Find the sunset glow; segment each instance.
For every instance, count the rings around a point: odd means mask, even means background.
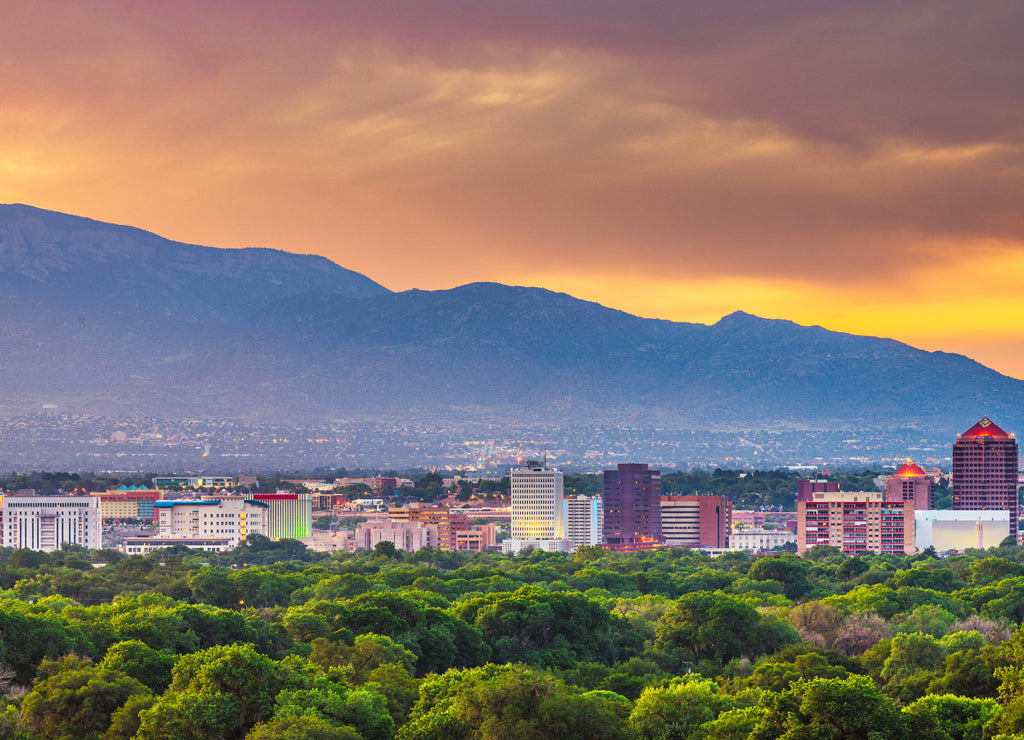
[[[613,4],[569,2],[525,6],[471,3],[155,2],[43,0],[0,10],[0,199],[143,228],[173,239],[219,247],[259,246],[323,255],[394,290],[447,288],[476,280],[540,286],[648,317],[710,323],[735,310],[848,332],[889,337],[926,349],[963,353],[1008,375],[1024,379],[1024,44],[1024,4],[858,3],[773,7],[753,0],[722,8],[698,2]]]

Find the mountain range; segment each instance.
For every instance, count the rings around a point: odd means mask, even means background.
[[[711,325],[646,319],[542,289],[477,282],[448,290],[395,292],[321,257],[264,249],[222,249],[172,242],[149,232],[20,205],[0,205],[0,414],[22,413],[50,404],[76,412],[173,418],[223,418],[297,422],[363,418],[434,418],[441,424],[477,419],[495,423],[603,424],[684,429],[800,429],[913,427],[940,432],[962,431],[986,413],[1007,429],[1020,428],[1024,417],[1024,384],[957,354],[923,351],[893,340],[840,333],[736,312]]]

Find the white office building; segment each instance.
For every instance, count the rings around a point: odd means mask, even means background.
[[[100,499],[90,496],[18,496],[8,495],[3,498],[2,513],[2,547],[18,549],[22,548],[49,552],[60,550],[62,543],[77,544],[89,549],[102,549],[101,532]]]
[[[511,508],[510,539],[503,543],[503,552],[518,552],[527,546],[536,547],[538,542],[554,542],[565,543],[539,547],[543,549],[554,549],[567,552],[571,546],[565,538],[563,473],[540,462],[528,460],[521,468],[510,470]]]
[[[563,517],[565,524],[565,539],[569,540],[574,550],[582,546],[599,546],[603,540],[603,499],[598,496],[577,495],[568,497],[563,500]]]
[[[250,534],[260,534],[268,537],[269,525],[268,506],[264,503],[239,497],[214,500],[181,500],[161,501],[155,502],[156,522],[159,527],[159,539],[226,540],[229,548],[235,547]]]

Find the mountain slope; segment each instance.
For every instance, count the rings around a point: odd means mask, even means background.
[[[857,336],[735,313],[710,326],[645,319],[547,290],[480,283],[447,290],[392,293],[364,277],[320,258],[263,250],[223,250],[179,244],[142,231],[19,206],[0,206],[0,374],[4,379],[0,411],[35,409],[47,401],[80,411],[179,418],[244,418],[266,421],[420,417],[446,424],[469,421],[724,429],[917,427],[953,433],[987,413],[1011,430],[1024,422],[1024,385],[959,355],[922,351],[892,340]]]

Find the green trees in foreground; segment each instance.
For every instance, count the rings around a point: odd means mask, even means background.
[[[1024,735],[1024,635],[1019,622],[1024,552],[1013,549],[972,552],[942,560],[927,555],[844,557],[833,549],[755,559],[740,552],[714,559],[685,549],[628,555],[586,549],[573,557],[541,552],[515,558],[459,553],[341,554],[318,560],[295,556],[289,544],[283,561],[236,568],[208,564],[201,554],[108,559],[105,568],[79,567],[89,553],[0,553],[0,738],[170,739],[355,738],[609,738],[721,740],[864,737],[983,740]],[[259,539],[248,545],[247,555],[278,552]]]

